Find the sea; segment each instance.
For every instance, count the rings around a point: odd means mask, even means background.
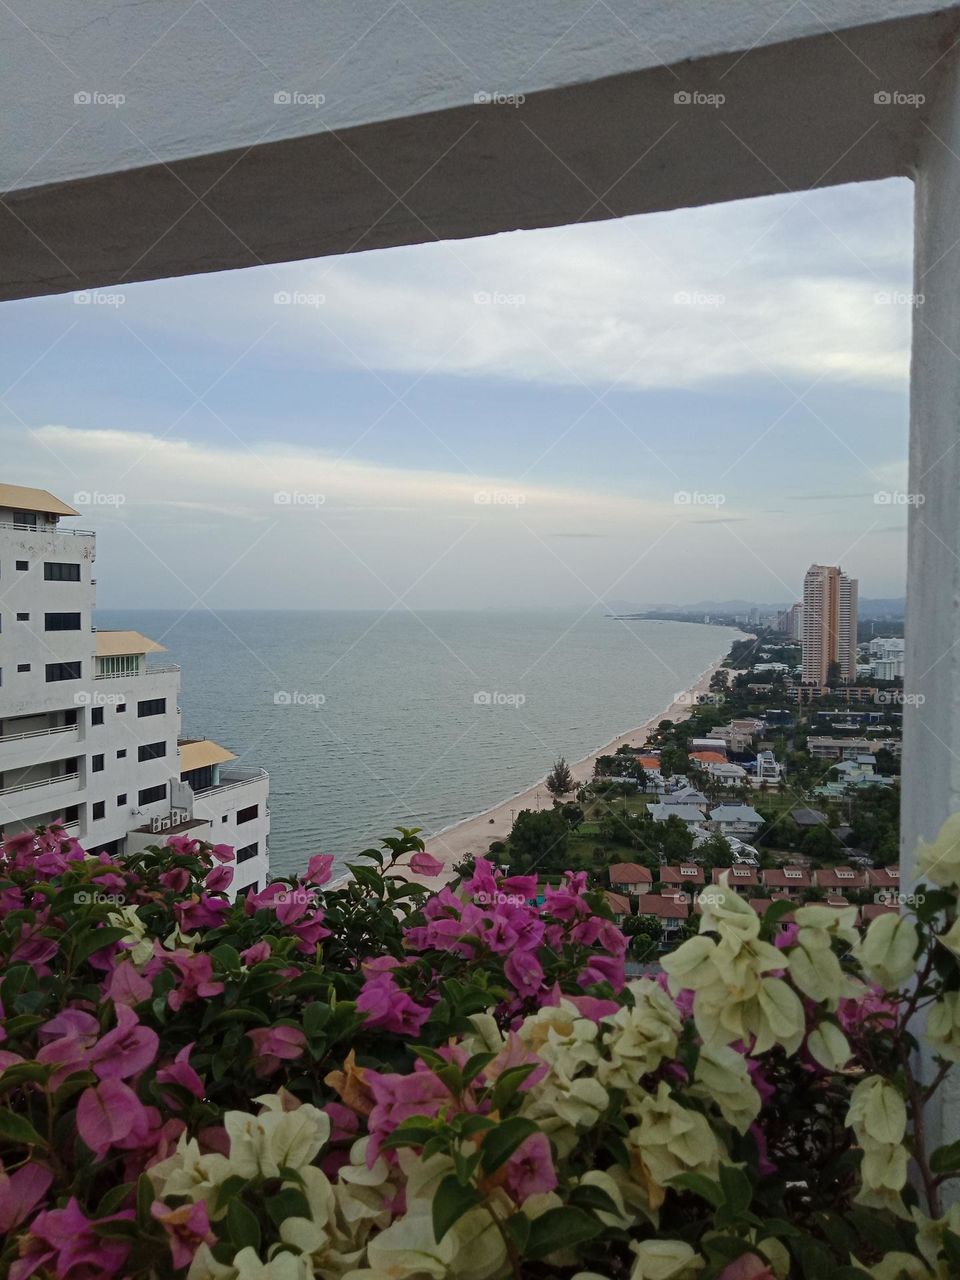
[[[561,754],[571,763],[656,715],[728,650],[738,631],[704,624],[610,618],[599,611],[270,612],[97,610],[95,624],[102,628],[139,630],[167,648],[151,661],[181,664],[182,737],[210,737],[236,753],[239,764],[263,766],[270,774],[271,866],[275,874],[297,872],[316,851],[334,853],[338,867],[400,824],[433,834],[518,794],[542,778]]]

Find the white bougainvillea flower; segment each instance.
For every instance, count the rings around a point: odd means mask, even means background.
[[[920,943],[918,931],[913,923],[897,914],[890,912],[876,917],[870,924],[862,939],[853,949],[853,953],[869,978],[888,991],[896,990],[914,975],[916,964],[916,956]]]
[[[960,1062],[960,992],[944,992],[928,1011],[925,1037],[936,1053],[947,1061],[955,1063]]]
[[[233,1260],[236,1280],[312,1280],[313,1270],[307,1258],[298,1256],[286,1251],[277,1253],[267,1262],[263,1262],[252,1247],[248,1246],[236,1254]]]
[[[928,878],[943,887],[960,887],[960,813],[953,813],[943,824],[933,842],[929,843],[919,840],[915,861],[918,879]]]
[[[845,1034],[836,1024],[824,1021],[812,1030],[807,1039],[807,1048],[813,1058],[828,1071],[840,1071],[848,1064],[852,1055],[852,1050]]]
[[[213,1203],[220,1186],[235,1172],[227,1157],[217,1153],[201,1153],[197,1140],[189,1138],[186,1133],[180,1135],[174,1154],[146,1170],[159,1199],[166,1197],[188,1197],[192,1202],[205,1201],[210,1218],[222,1217],[226,1210],[226,1205],[218,1212],[214,1212]]]
[[[727,1046],[704,1046],[699,1054],[694,1074],[694,1083],[689,1092],[694,1096],[715,1104],[725,1119],[741,1133],[745,1133],[761,1110],[761,1097],[753,1085],[744,1055]]]
[[[662,1204],[666,1188],[671,1179],[685,1172],[698,1172],[712,1178],[717,1178],[719,1162],[727,1154],[703,1114],[682,1105],[672,1097],[668,1085],[661,1081],[655,1094],[638,1095],[627,1104],[627,1109],[636,1116],[637,1124],[630,1130],[627,1141],[632,1163],[636,1162],[649,1176],[645,1189],[654,1210]]]
[[[649,1240],[630,1245],[636,1256],[629,1280],[692,1280],[705,1265],[705,1261],[686,1242],[671,1240]]]
[[[603,1046],[606,1057],[599,1062],[597,1072],[600,1082],[608,1087],[627,1089],[637,1084],[641,1076],[655,1071],[665,1059],[671,1059],[675,1056],[682,1023],[675,1003],[658,984],[646,979],[629,985],[635,1002],[632,1008],[624,1007],[603,1020]]]
[[[229,1160],[232,1172],[246,1178],[263,1177],[278,1177],[281,1166],[298,1170],[311,1163],[329,1138],[330,1120],[326,1113],[308,1103],[292,1111],[264,1110],[256,1116],[236,1111],[225,1113],[224,1123],[230,1142]]]
[[[864,1078],[854,1089],[846,1119],[863,1151],[861,1166],[861,1187],[856,1198],[859,1203],[872,1207],[889,1209],[902,1217],[908,1216],[900,1195],[907,1180],[909,1154],[902,1144],[906,1131],[907,1117],[904,1099],[898,1090],[884,1078],[875,1075]]]
[[[759,937],[761,922],[759,917],[747,901],[728,885],[729,871],[721,873],[719,884],[701,897],[701,932],[721,931],[721,926],[739,935],[745,940],[755,939]]]

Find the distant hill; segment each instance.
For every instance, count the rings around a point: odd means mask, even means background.
[[[700,615],[729,615],[746,614],[757,608],[762,615],[775,613],[795,602],[767,603],[738,599],[720,601],[708,600],[687,604],[678,604],[671,602],[654,602],[642,603],[620,600],[608,600],[606,606],[610,612],[617,614],[628,614],[648,612]],[[905,615],[905,598],[895,598],[860,598],[859,603],[859,617],[864,618],[899,618]]]

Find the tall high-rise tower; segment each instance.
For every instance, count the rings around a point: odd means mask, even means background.
[[[854,682],[856,675],[858,601],[858,582],[844,574],[838,566],[812,565],[805,576],[802,618],[802,678],[804,683],[826,685],[832,664],[838,664],[840,677],[847,682]]]

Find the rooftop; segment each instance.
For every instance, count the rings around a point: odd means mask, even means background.
[[[97,630],[96,635],[96,654],[98,658],[118,656],[129,656],[166,651],[164,646],[135,631],[129,630]]]
[[[181,774],[202,768],[228,762],[237,758],[235,754],[211,740],[193,740],[181,739],[179,743],[181,762]]]
[[[8,484],[0,484],[0,507],[63,516],[79,516],[78,512],[45,490]]]

